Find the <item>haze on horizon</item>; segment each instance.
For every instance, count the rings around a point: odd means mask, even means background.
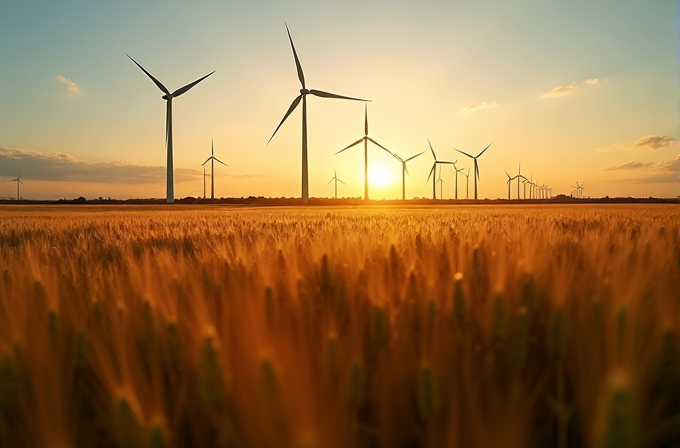
[[[620,1],[549,3],[534,0],[473,2],[362,2],[260,1],[244,3],[205,2],[190,8],[180,1],[121,2],[20,2],[0,1],[0,197],[14,197],[17,187],[8,181],[21,173],[23,198],[36,199],[71,197],[165,197],[165,102],[154,84],[124,55],[128,53],[172,91],[216,69],[216,73],[173,103],[175,197],[203,196],[203,162],[210,154],[210,142],[214,139],[215,155],[229,165],[216,167],[215,197],[300,196],[300,109],[294,111],[269,145],[265,144],[300,88],[284,24],[288,22],[309,88],[373,100],[368,106],[370,136],[403,158],[428,151],[408,164],[407,197],[431,197],[431,183],[425,183],[432,161],[427,144],[428,137],[440,159],[455,161],[466,170],[473,164],[453,148],[476,154],[491,142],[492,146],[480,159],[479,198],[507,198],[506,171],[514,176],[521,160],[523,174],[552,187],[553,194],[569,194],[576,181],[585,182],[584,196],[674,197],[680,195],[680,166],[677,104],[678,8],[676,2]],[[310,196],[333,197],[333,170],[347,185],[338,186],[339,197],[363,196],[363,148],[334,154],[363,134],[364,103],[308,98]],[[392,180],[378,179],[371,183],[371,199],[401,198],[401,164],[378,147],[369,147],[369,171],[388,172]],[[444,168],[444,198],[454,197],[454,171]],[[459,177],[459,197],[465,197],[465,179]]]

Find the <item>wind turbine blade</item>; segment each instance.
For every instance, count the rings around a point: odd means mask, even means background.
[[[286,23],[285,25],[294,56],[298,77],[303,89],[306,89],[305,79],[301,65],[291,36],[290,32]]]
[[[334,177],[337,178],[337,175],[335,167],[334,170]]]
[[[481,156],[491,145],[491,142],[487,147],[478,154],[478,156],[476,156],[477,158]]]
[[[210,161],[213,157],[212,156],[206,159],[206,161],[201,165],[204,165]]]
[[[428,139],[428,143],[432,153],[433,157],[435,161],[437,160],[436,155],[434,151],[430,141],[429,142],[429,137]]]
[[[360,143],[365,139],[362,138],[353,143],[341,150],[335,153],[336,154],[338,154]]]
[[[368,136],[368,127],[367,110],[367,102],[365,105],[365,136]]]
[[[346,183],[339,179],[337,179],[338,181],[339,182],[343,184],[348,185]]]
[[[405,161],[399,156],[395,153],[391,153],[392,156],[396,159],[402,163],[405,163]]]
[[[369,137],[367,137],[370,141],[381,148],[387,152],[391,154],[393,154],[393,153],[383,146],[371,138]]]
[[[478,179],[480,178],[479,169],[475,159],[475,174]]]
[[[159,89],[165,93],[165,94],[170,95],[170,93],[166,87],[159,81],[155,78],[145,69],[130,56],[126,53],[126,54],[143,72],[156,84]]]
[[[509,180],[511,176],[506,172],[508,171],[504,171],[506,175],[508,178]]]
[[[467,153],[462,151],[455,148],[453,148],[457,151],[469,157],[474,159],[474,157]]]
[[[326,184],[329,184],[335,180],[337,178],[334,177],[332,178],[331,178],[329,182]]]
[[[432,167],[428,176],[427,180],[426,181],[426,185],[429,182],[430,178],[435,170],[437,163],[438,162],[435,162]]]
[[[359,101],[369,102],[372,100],[368,100],[350,97],[335,94],[323,91],[316,90],[312,89],[313,90],[309,90],[310,94],[320,97],[326,98],[343,99]]]
[[[18,180],[19,183],[23,185],[26,185],[22,182],[24,181]]]
[[[208,77],[214,73],[216,72],[214,71],[210,73],[187,85],[178,89],[174,92],[173,92],[171,96],[173,97],[177,97],[185,93],[197,84]]]
[[[267,143],[268,144],[273,138],[276,133],[284,122],[288,117],[295,109],[301,101],[302,95],[299,95],[294,99],[285,115],[277,127]]]
[[[424,151],[420,153],[409,158],[404,161],[405,162],[407,162],[415,158],[424,153]]]
[[[228,167],[228,165],[217,158],[215,156],[214,160]]]

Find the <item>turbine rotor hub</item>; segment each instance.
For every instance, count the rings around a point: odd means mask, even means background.
[[[167,100],[168,100],[172,97],[168,97],[170,96],[166,94],[162,96],[162,99]]]
[[[305,95],[310,93],[310,90],[305,88],[301,89],[300,90],[301,95]]]

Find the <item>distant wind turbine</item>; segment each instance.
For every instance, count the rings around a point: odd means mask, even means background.
[[[512,177],[505,171],[505,173],[508,179],[507,178],[508,194],[508,200],[511,200],[511,182],[518,176]]]
[[[441,178],[442,168],[440,164],[439,171],[439,177],[437,181],[436,182],[440,184],[440,199],[443,199],[443,183],[445,181]]]
[[[458,173],[464,170],[463,168],[459,169],[454,165],[455,175],[455,199],[458,200],[458,180],[457,182],[458,177]]]
[[[474,199],[477,200],[478,198],[477,181],[480,177],[479,172],[478,163],[477,159],[492,145],[490,144],[480,152],[477,156],[473,156],[457,149],[455,150],[473,159],[474,165],[474,175],[473,173],[475,192]]]
[[[203,166],[203,190],[204,196],[203,194],[203,199],[206,199],[206,169],[204,164]]]
[[[428,140],[428,144],[434,159],[434,162],[431,169],[427,179],[426,184],[432,176],[433,186],[433,199],[436,199],[436,171],[435,171],[438,164],[450,164],[455,166],[456,162],[440,161],[437,158],[429,139]]]
[[[426,151],[424,151],[411,157],[405,160],[404,161],[401,157],[394,153],[390,153],[402,164],[402,200],[405,200],[405,175],[409,173],[408,172],[406,165],[407,162],[423,154]]]
[[[466,177],[466,199],[469,199],[469,176],[470,168],[468,168],[468,173],[462,173],[460,174]]]
[[[20,199],[20,183],[21,185],[25,185],[20,179],[20,172],[18,176],[16,179],[9,180],[11,181],[9,182],[16,182],[17,190],[17,201],[21,200]]]
[[[302,68],[300,63],[288,28],[286,23],[286,28],[293,53],[296,65],[298,77],[301,84],[300,94],[295,98],[281,121],[267,143],[271,141],[278,130],[288,117],[296,108],[302,100],[302,190],[301,194],[303,204],[307,204],[309,200],[308,181],[307,132],[307,115],[306,96],[309,94],[320,97],[325,98],[345,99],[359,101],[371,101],[350,97],[344,96],[317,90],[306,88],[305,80]]]
[[[214,199],[214,162],[216,161],[222,164],[227,167],[229,166],[214,156],[214,143],[211,139],[211,156],[202,164],[205,168],[205,165],[209,162],[207,161],[211,161],[211,199]]]
[[[166,203],[174,203],[173,150],[172,125],[172,99],[177,97],[185,93],[197,84],[215,72],[214,71],[193,82],[186,85],[170,93],[168,89],[159,81],[155,78],[130,56],[126,54],[157,86],[164,94],[162,97],[166,102],[166,135],[167,157],[167,170]]]
[[[364,181],[365,179],[364,199],[367,200],[369,199],[368,179],[368,160],[367,145],[368,141],[370,141],[379,147],[391,154],[393,153],[388,150],[383,146],[368,136],[367,104],[365,106],[365,136],[341,150],[335,154],[338,154],[364,141],[364,150],[365,176]]]
[[[334,170],[334,176],[328,183],[335,181],[335,199],[337,199],[337,183],[339,182],[346,185],[346,183],[341,180],[337,178],[337,174],[335,168]]]

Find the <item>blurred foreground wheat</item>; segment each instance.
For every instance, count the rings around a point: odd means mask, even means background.
[[[677,210],[671,206],[613,206],[609,207],[479,208],[258,209],[202,208],[1,208],[0,222],[0,447],[382,447],[629,447],[680,446],[680,238]]]

